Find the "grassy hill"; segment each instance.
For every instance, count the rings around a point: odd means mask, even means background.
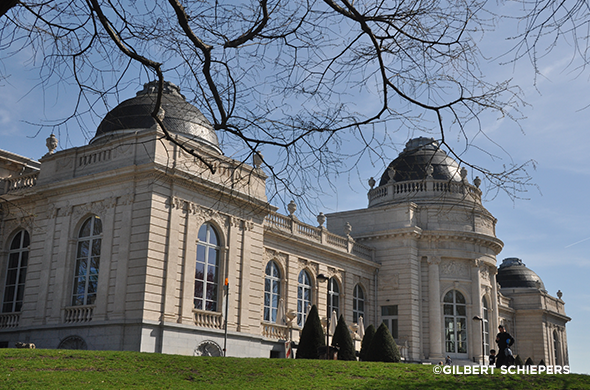
[[[209,389],[385,389],[495,389],[590,389],[590,376],[577,374],[559,375],[455,375],[433,374],[433,367],[414,364],[398,364],[328,361],[269,359],[213,358],[168,355],[128,352],[94,351],[0,349],[0,389]]]

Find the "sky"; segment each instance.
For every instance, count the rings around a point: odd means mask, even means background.
[[[504,79],[511,78],[521,87],[528,106],[521,108],[525,118],[518,125],[509,120],[482,115],[483,126],[517,163],[534,159],[536,168],[530,172],[535,186],[529,187],[523,198],[515,200],[501,194],[493,198],[489,192],[484,206],[497,218],[496,234],[504,243],[504,248],[498,256],[498,265],[504,258],[518,257],[541,277],[548,292],[555,297],[558,290],[562,290],[567,315],[573,319],[567,326],[570,365],[573,372],[590,374],[590,333],[586,330],[590,321],[590,292],[588,280],[590,273],[590,208],[588,202],[590,191],[590,154],[586,128],[590,122],[589,71],[579,73],[570,61],[571,48],[565,43],[542,61],[536,84],[532,67],[525,60],[514,65],[499,65],[500,60],[492,58],[485,66],[490,78]],[[39,159],[47,152],[45,140],[51,131],[44,130],[37,134],[39,127],[31,124],[66,116],[74,104],[65,88],[49,88],[46,95],[34,87],[38,82],[38,72],[25,62],[26,56],[17,56],[3,62],[4,72],[10,77],[0,81],[0,148],[30,158]],[[361,181],[355,177],[341,177],[336,182],[337,190],[323,198],[324,213],[367,207],[368,177],[380,177],[385,167],[365,164],[357,167]],[[81,131],[73,121],[58,135],[60,148],[85,145],[93,129]],[[303,215],[305,222],[315,224],[315,220]],[[288,213],[282,205],[278,205],[281,213]],[[133,96],[122,96],[122,101]],[[399,143],[405,135],[400,133]],[[391,154],[390,161],[397,156]]]

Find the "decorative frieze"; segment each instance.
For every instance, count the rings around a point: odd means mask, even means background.
[[[450,276],[455,277],[470,278],[470,270],[466,262],[457,260],[443,260],[440,265],[440,272],[441,276]]]

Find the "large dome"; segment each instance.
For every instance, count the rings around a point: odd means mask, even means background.
[[[546,289],[540,277],[533,271],[525,266],[521,259],[515,258],[506,258],[499,267],[496,279],[502,288],[534,288],[544,290]]]
[[[162,108],[164,112],[163,123],[171,133],[180,135],[198,141],[221,154],[217,136],[211,124],[198,109],[186,101],[185,97],[180,92],[179,87],[169,82],[165,82],[162,100]],[[136,97],[126,100],[109,112],[99,125],[95,136],[90,143],[130,130],[149,129],[157,123],[151,116],[157,96],[157,81],[153,81],[144,85],[143,90],[138,92]]]
[[[428,166],[431,165],[433,169],[432,174],[432,178],[442,180],[461,181],[460,168],[456,161],[451,158],[441,149],[437,141],[433,138],[419,137],[408,141],[405,148],[399,156],[389,164],[388,168],[383,174],[380,181],[379,186],[387,184],[390,178],[390,168],[394,170],[394,181],[399,182],[413,180],[422,180],[428,177]]]

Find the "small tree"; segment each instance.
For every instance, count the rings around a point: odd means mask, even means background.
[[[305,323],[301,335],[296,357],[304,359],[319,359],[318,348],[325,346],[325,340],[323,331],[319,317],[317,307],[313,304]]]
[[[530,366],[534,365],[533,360],[532,361],[531,357],[528,357],[525,363],[526,366]]]
[[[365,361],[367,360],[366,356],[369,349],[369,347],[374,336],[376,332],[376,330],[373,324],[371,324],[366,328],[365,333],[365,334],[362,341],[361,346],[360,356],[359,357],[361,361]]]
[[[339,347],[338,356],[338,360],[346,360],[351,361],[356,359],[354,347],[352,339],[346,323],[342,315],[340,315],[337,326],[335,330],[334,335],[332,339],[332,346],[336,346]]]
[[[521,357],[519,356],[521,355],[517,355],[515,359],[515,365],[518,366],[524,366],[524,363]]]
[[[383,322],[377,330],[372,340],[367,353],[366,358],[367,361],[394,362],[399,362],[401,358],[399,350],[389,330]]]

